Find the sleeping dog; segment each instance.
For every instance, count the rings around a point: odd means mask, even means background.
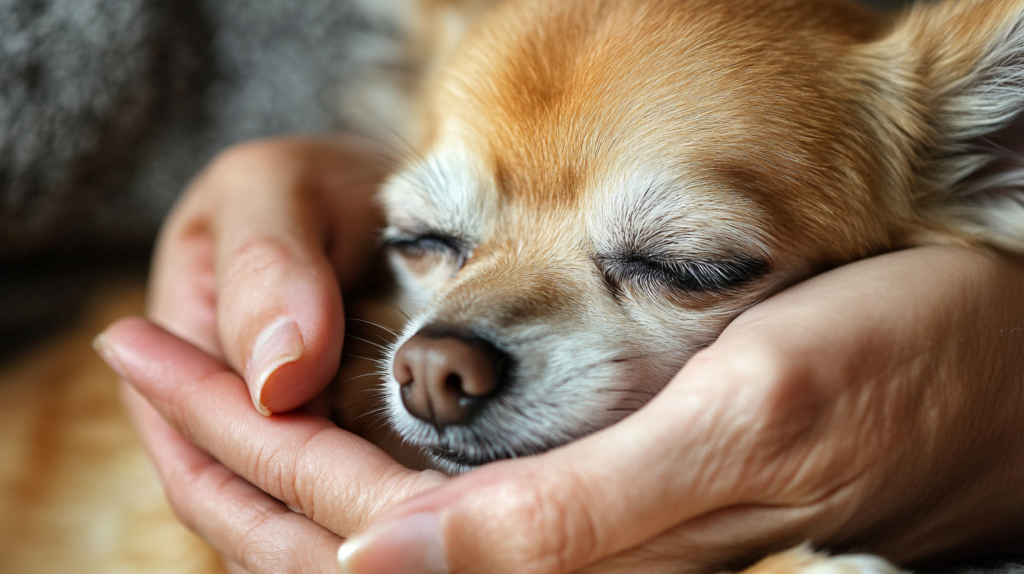
[[[415,52],[436,55],[419,63],[424,77],[408,116],[417,150],[390,179],[380,195],[388,217],[385,240],[412,319],[388,353],[384,369],[388,416],[399,434],[447,472],[462,472],[492,461],[540,453],[617,422],[655,395],[696,351],[710,344],[736,315],[761,299],[816,272],[883,252],[923,244],[954,244],[1024,253],[1024,173],[1015,164],[1014,122],[1024,105],[1024,0],[951,1],[914,7],[894,20],[885,20],[842,0],[512,0],[502,3],[466,0],[407,5]],[[796,569],[803,555],[793,552],[783,569]],[[858,570],[880,569],[879,562],[854,562]]]
[[[1024,105],[1024,2],[974,1],[916,7],[894,24],[883,22],[848,3],[822,0],[515,0],[501,5],[475,27],[427,83],[419,130],[423,148],[392,177],[381,193],[388,217],[385,241],[413,318],[391,351],[386,369],[391,420],[400,433],[449,471],[460,471],[494,460],[542,452],[614,423],[658,392],[696,350],[708,345],[739,312],[781,288],[829,267],[908,246],[939,243],[986,246],[1024,253],[1024,172],[1012,168],[1016,155],[1005,133]]]

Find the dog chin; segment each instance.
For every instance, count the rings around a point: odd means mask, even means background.
[[[429,448],[424,450],[429,454],[431,466],[437,470],[453,476],[467,473],[485,464],[516,457],[512,456],[502,457],[472,457],[464,453],[457,451],[447,450],[439,448]]]
[[[450,475],[464,474],[486,464],[499,461],[534,455],[562,446],[553,442],[546,444],[542,447],[518,448],[505,443],[482,446],[473,442],[453,440],[445,436],[444,432],[433,431],[431,438],[421,437],[412,438],[406,437],[406,443],[418,449],[427,455],[431,467]]]
[[[538,452],[518,453],[512,451],[498,452],[473,452],[474,449],[467,452],[463,450],[438,447],[425,447],[421,445],[415,445],[428,455],[431,467],[446,474],[453,476],[464,474],[474,470],[486,464],[538,454]],[[552,445],[549,449],[562,445]]]

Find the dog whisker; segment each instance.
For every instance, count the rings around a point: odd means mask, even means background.
[[[390,350],[389,346],[378,343],[352,334],[346,333],[345,337],[368,344],[376,348],[386,352]]]
[[[344,406],[339,412],[339,414],[344,413],[354,408],[375,400],[378,400],[382,397],[376,396],[366,398],[362,399],[354,403]],[[364,413],[364,415],[360,415],[360,417],[373,412],[374,411],[368,411],[368,413]]]
[[[374,358],[357,355],[343,351],[342,356],[357,359],[363,360],[375,363],[379,363],[384,360],[380,358]]]
[[[387,326],[380,323],[365,319],[355,317],[351,317],[346,319],[349,321],[363,323],[369,325],[385,331],[393,336],[397,339],[400,335],[395,331]]]
[[[348,378],[343,381],[339,381],[332,384],[329,388],[331,390],[336,390],[347,384],[351,382],[362,378],[371,377],[380,377],[379,373],[363,373],[365,374],[356,375]]]
[[[380,427],[375,425],[381,424],[385,419],[379,416],[384,411],[384,407],[380,407],[376,409],[373,409],[355,417],[349,422],[354,422],[366,417],[374,417],[374,421],[369,428],[375,430]]]
[[[392,298],[386,295],[381,291],[364,283],[360,283],[359,287],[365,290],[387,304],[396,311],[403,316],[406,320],[411,321],[412,317],[407,314]]]

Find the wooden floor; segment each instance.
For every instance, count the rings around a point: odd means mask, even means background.
[[[214,552],[176,522],[165,501],[156,476],[135,438],[120,403],[116,378],[90,349],[91,338],[117,317],[142,313],[143,285],[142,277],[104,279],[93,290],[81,315],[64,328],[0,365],[0,574],[91,573],[202,573],[223,571]]]

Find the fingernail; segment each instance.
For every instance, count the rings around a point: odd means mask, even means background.
[[[350,538],[338,549],[338,560],[342,574],[367,574],[383,572],[394,574],[444,574],[448,572],[439,520],[435,514],[417,514],[370,529],[366,533]]]
[[[256,339],[248,362],[246,379],[249,383],[253,404],[259,412],[268,417],[272,412],[264,405],[263,392],[269,378],[282,366],[294,362],[300,358],[304,350],[304,343],[297,323],[292,317],[281,317],[268,326]]]
[[[116,353],[113,346],[104,333],[99,333],[92,341],[92,347],[110,368],[122,379],[128,379]]]

